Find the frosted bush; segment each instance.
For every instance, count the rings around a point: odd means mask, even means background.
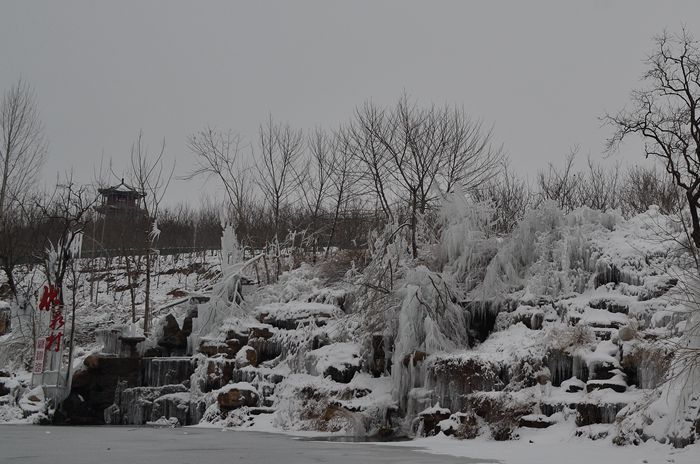
[[[464,285],[465,290],[470,290],[483,280],[487,265],[496,254],[498,242],[493,232],[493,208],[488,203],[469,203],[464,195],[458,191],[448,196],[444,203],[440,213],[440,219],[443,225],[440,241],[440,261],[446,274],[451,274],[456,281]]]

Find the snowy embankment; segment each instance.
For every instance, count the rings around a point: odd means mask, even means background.
[[[626,221],[615,214],[581,210],[565,215],[550,205],[530,213],[509,237],[495,237],[478,211],[467,213],[457,202],[446,205],[440,242],[423,246],[417,262],[408,255],[406,243],[391,227],[376,236],[361,273],[350,260],[332,263],[349,269],[342,278],[329,281],[327,265],[289,264],[276,283],[263,286],[252,282],[254,261],[227,269],[204,295],[159,311],[155,333],[140,346],[141,359],[122,359],[116,338],[125,331],[116,330],[104,336],[105,347],[86,344],[66,407],[68,422],[125,424],[172,423],[255,430],[342,434],[377,439],[412,437],[435,451],[515,462],[573,462],[587,450],[603,462],[671,456],[681,462],[696,451],[700,427],[695,372],[680,365],[678,347],[698,346],[686,288],[689,268],[682,248],[683,232],[674,221],[654,210]],[[162,293],[180,296],[174,283]],[[658,442],[689,447],[678,452]],[[641,444],[636,447],[617,447],[612,444]],[[688,381],[678,384],[678,372]]]

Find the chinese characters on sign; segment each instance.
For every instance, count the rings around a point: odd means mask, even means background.
[[[46,350],[53,350],[59,353],[62,338],[64,334],[63,330],[65,323],[62,311],[61,301],[59,295],[59,289],[51,284],[45,286],[40,300],[39,307],[40,310],[51,311],[51,317],[49,327],[51,331],[49,336],[46,339]]]
[[[46,344],[46,340],[43,338],[37,339],[35,354],[33,374],[42,374],[44,367],[44,357]]]

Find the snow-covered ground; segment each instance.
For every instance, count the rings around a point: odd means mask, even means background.
[[[675,449],[667,445],[662,445],[656,442],[648,442],[638,446],[615,446],[608,440],[594,441],[573,437],[569,427],[553,427],[544,432],[531,430],[521,434],[520,439],[502,442],[481,438],[466,441],[443,436],[416,439],[410,442],[385,443],[389,447],[417,447],[431,454],[465,457],[479,463],[498,462],[505,464],[680,464],[697,464],[700,460],[700,445],[694,445],[681,449]],[[432,457],[424,462],[433,462]]]

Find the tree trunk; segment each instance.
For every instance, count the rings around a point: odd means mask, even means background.
[[[417,222],[417,196],[415,192],[412,192],[411,219],[411,243],[412,255],[413,259],[417,259],[417,240],[416,236]]]
[[[151,272],[151,264],[150,253],[151,255],[150,243],[147,250],[146,261],[146,278],[145,293],[144,316],[144,336],[148,336],[150,329],[150,294]]]
[[[10,289],[11,295],[15,297],[17,296],[17,289],[16,284],[13,273],[13,269],[7,264],[6,263],[3,267],[3,271],[4,271],[7,277],[8,285]]]
[[[698,212],[698,203],[697,205],[698,198],[698,194],[694,194],[691,190],[687,190],[686,195],[691,216],[692,224],[692,228],[691,237],[696,248],[700,249],[700,218]]]
[[[66,388],[70,388],[70,384],[72,371],[72,365],[74,349],[75,320],[76,306],[76,300],[77,278],[74,265],[73,264],[72,269],[73,284],[72,299],[71,328],[69,338],[69,345],[68,364],[67,368],[65,384]]]
[[[134,278],[132,275],[132,273],[130,257],[126,255],[126,250],[124,253],[126,261],[127,283],[129,288],[131,304],[132,323],[136,322],[136,300],[134,284]]]
[[[340,198],[336,205],[334,216],[329,236],[325,252],[324,259],[328,258],[331,245],[334,238],[335,233],[339,216],[339,213],[341,202]]]

